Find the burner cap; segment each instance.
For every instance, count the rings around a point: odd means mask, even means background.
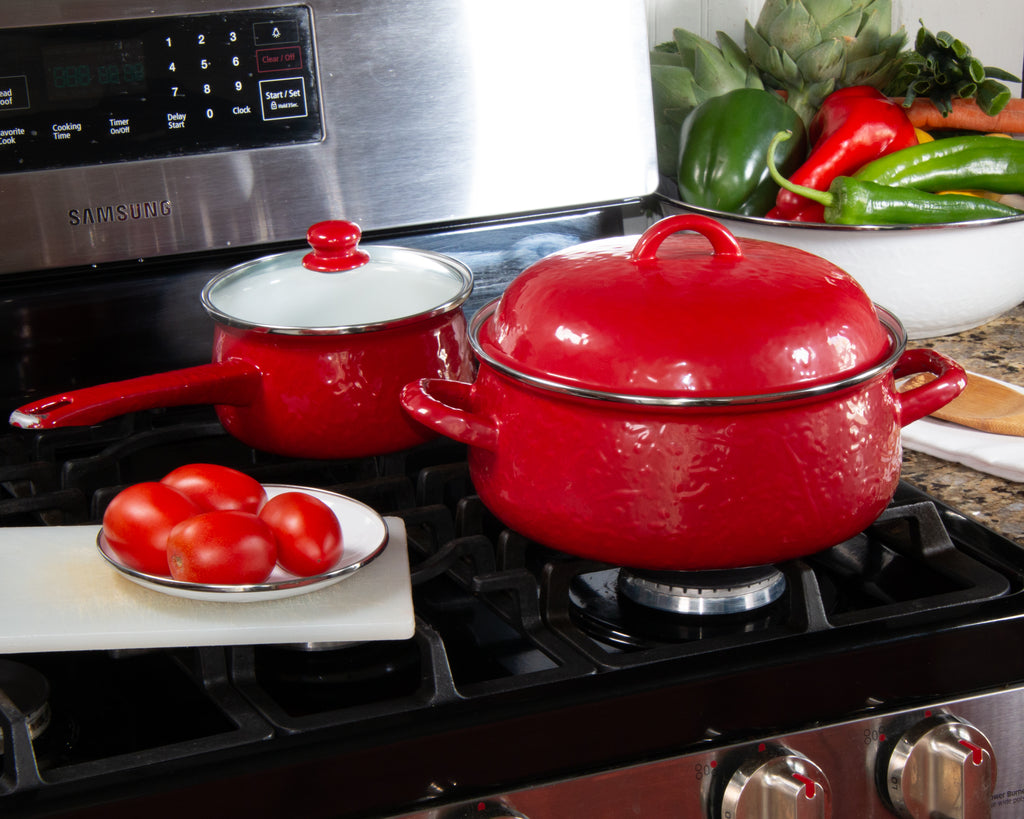
[[[619,591],[635,603],[651,608],[683,614],[730,614],[751,611],[773,602],[781,596],[786,586],[785,576],[772,566],[729,570],[682,572],[647,572],[625,569],[619,572]]]
[[[51,714],[49,702],[50,687],[47,678],[35,669],[21,663],[0,658],[0,688],[26,718],[30,736],[34,740],[45,731],[49,724]],[[3,732],[0,728],[0,744],[3,739]]]

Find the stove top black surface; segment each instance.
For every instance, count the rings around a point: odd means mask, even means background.
[[[744,613],[704,616],[651,610],[619,594],[621,568],[581,560],[544,547],[502,527],[475,495],[462,447],[442,440],[411,451],[355,461],[295,461],[253,451],[226,435],[206,408],[140,413],[90,428],[0,434],[0,526],[98,524],[108,501],[126,484],[158,478],[183,462],[210,461],[242,469],[260,480],[323,487],[350,496],[406,523],[417,627],[411,640],[350,645],[237,646],[8,656],[1,671],[0,722],[5,739],[0,810],[10,815],[171,815],[186,805],[197,816],[224,808],[267,816],[298,809],[307,816],[376,816],[485,791],[499,780],[505,786],[648,758],[765,729],[840,718],[892,703],[984,689],[1024,679],[1021,652],[991,650],[1024,638],[1024,558],[1017,546],[902,483],[891,506],[866,533],[816,555],[777,566],[786,590],[774,601]]]

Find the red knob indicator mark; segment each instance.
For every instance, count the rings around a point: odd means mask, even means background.
[[[979,746],[966,740],[962,739],[958,741],[960,745],[971,751],[972,757],[972,763],[976,766],[980,766],[983,761],[983,749]]]
[[[794,773],[793,778],[805,786],[805,791],[807,799],[813,799],[815,795],[816,785],[815,780],[798,773]]]

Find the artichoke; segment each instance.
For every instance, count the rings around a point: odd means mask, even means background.
[[[718,46],[684,29],[678,28],[673,31],[673,41],[656,46],[650,53],[652,83],[659,173],[674,180],[678,169],[681,125],[687,114],[704,101],[738,88],[764,88],[760,77],[741,47],[722,32],[717,32]]]
[[[867,85],[884,88],[901,67],[901,52],[907,41],[905,29],[892,33],[891,0],[766,0],[755,25],[745,23],[745,44],[750,60],[761,72],[767,84],[787,92],[789,103],[807,124],[825,97],[838,88],[857,85]]]

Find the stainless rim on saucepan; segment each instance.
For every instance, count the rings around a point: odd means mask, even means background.
[[[473,274],[466,265],[453,258],[437,252],[379,245],[367,247],[373,260],[394,268],[417,264],[427,273],[446,278],[443,297],[427,301],[408,312],[368,321],[359,320],[341,323],[288,324],[253,320],[224,309],[216,303],[216,292],[227,283],[238,281],[269,265],[292,262],[297,270],[306,251],[293,251],[271,255],[248,261],[224,271],[209,281],[202,290],[201,299],[203,307],[212,318],[224,325],[244,330],[285,335],[338,335],[364,333],[405,326],[446,314],[460,307],[469,297],[473,289]],[[313,273],[327,282],[334,281],[342,283],[347,272]]]

